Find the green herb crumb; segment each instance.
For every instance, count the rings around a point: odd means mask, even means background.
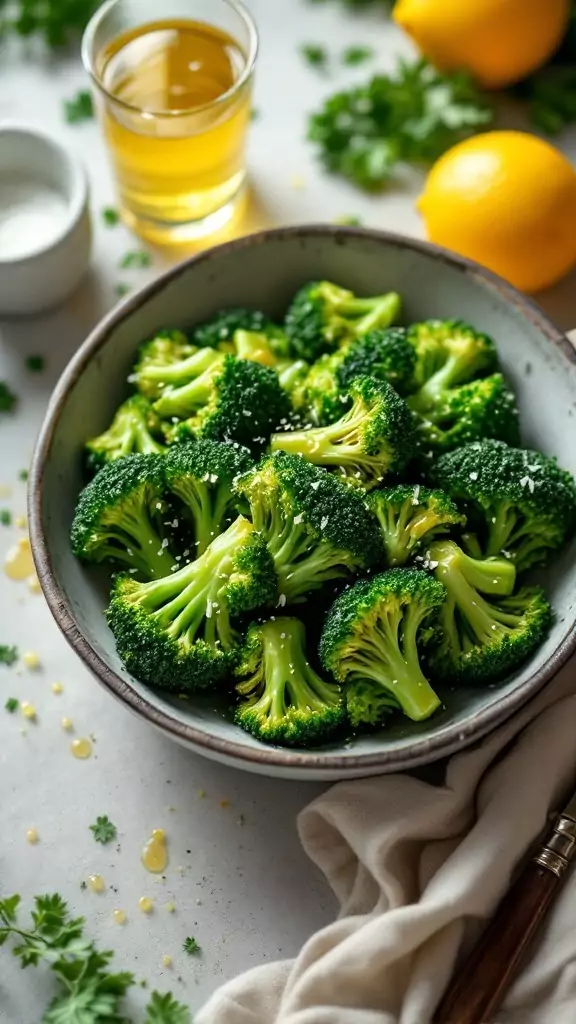
[[[90,92],[86,90],[80,90],[70,99],[64,101],[64,114],[66,122],[71,125],[78,124],[94,118],[94,106],[92,96]]]
[[[4,526],[10,526],[12,522],[12,513],[7,509],[0,509],[0,524]]]
[[[305,61],[312,67],[320,69],[325,69],[328,63],[328,54],[326,48],[320,45],[319,44],[302,44],[300,48],[300,52]]]
[[[5,381],[0,381],[0,412],[11,412],[17,402],[17,398]]]
[[[11,697],[6,701],[5,710],[11,714],[15,713],[18,709],[19,705],[18,699]]]
[[[102,219],[106,226],[113,227],[117,225],[120,221],[120,214],[115,208],[111,207],[107,207],[102,210]]]
[[[100,843],[105,844],[115,839],[117,835],[117,830],[115,825],[109,819],[105,814],[104,816],[98,816],[95,824],[89,826],[94,836],[95,841]]]
[[[342,54],[342,64],[350,66],[357,66],[373,59],[375,53],[372,47],[359,45],[352,45],[344,50]]]
[[[18,660],[18,649],[14,646],[0,644],[0,664],[10,667]]]
[[[150,266],[152,262],[151,254],[145,250],[136,250],[125,253],[121,259],[119,265],[121,269],[130,269],[128,268],[144,269]]]
[[[18,479],[23,482],[27,482],[29,473],[27,469],[23,469],[19,471],[18,475]]]
[[[40,355],[31,355],[26,358],[25,363],[26,369],[32,372],[37,373],[42,372],[45,368],[45,358]]]
[[[183,948],[184,952],[191,956],[193,955],[197,955],[201,952],[201,948],[194,937],[189,936],[184,940]]]

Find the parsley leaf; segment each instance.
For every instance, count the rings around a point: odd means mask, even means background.
[[[45,360],[43,356],[39,355],[31,355],[26,358],[25,363],[26,368],[31,372],[42,372],[45,368]]]
[[[191,956],[199,954],[201,952],[201,948],[194,937],[187,937],[184,942],[183,947],[184,952]]]
[[[24,469],[23,469],[19,471],[18,475],[18,479],[23,482],[26,482],[28,479],[28,470]]]
[[[89,826],[94,836],[95,841],[100,843],[105,844],[115,839],[117,835],[117,831],[116,827],[109,819],[106,815],[102,816],[98,816],[95,824]]]
[[[150,253],[144,250],[137,250],[126,252],[121,259],[119,265],[121,269],[134,268],[143,269],[148,267],[151,265],[152,259]]]
[[[117,297],[121,298],[127,295],[131,291],[131,287],[127,283],[119,282],[115,287],[115,293]]]
[[[399,163],[429,164],[456,143],[472,134],[492,120],[493,112],[467,75],[460,73],[442,75],[423,59],[411,63],[400,60],[393,75],[377,75],[364,85],[334,95],[328,99],[321,110],[310,118],[308,138],[318,145],[320,158],[327,170],[342,175],[364,189],[375,191],[389,183]]]
[[[0,664],[11,666],[18,660],[18,651],[16,647],[7,645],[0,644]]]
[[[528,101],[528,113],[533,126],[549,136],[557,135],[568,126],[576,121],[576,65],[551,64],[537,72],[519,85],[513,91],[517,96]]]
[[[15,698],[10,697],[6,702],[5,707],[6,711],[12,714],[18,710],[19,705],[19,701]]]
[[[94,106],[91,93],[86,90],[80,90],[70,99],[64,101],[64,114],[66,122],[71,125],[77,124],[94,118]]]
[[[302,44],[300,48],[300,53],[307,63],[312,67],[322,69],[326,68],[328,61],[328,54],[324,46],[316,44]]]
[[[144,1024],[190,1024],[190,1013],[187,1007],[175,1000],[173,996],[169,993],[162,995],[154,990],[146,1007],[146,1015]]]
[[[0,412],[11,412],[13,409],[17,401],[17,397],[11,390],[9,386],[4,381],[0,381]]]
[[[0,509],[0,524],[4,526],[10,526],[12,522],[12,513],[7,509]]]
[[[103,221],[107,226],[112,227],[116,226],[120,221],[120,214],[116,209],[111,207],[107,207],[102,210],[102,217]]]
[[[81,33],[93,14],[100,5],[101,0],[61,0],[57,3],[49,3],[44,0],[16,0],[12,4],[1,3],[2,10],[7,12],[0,20],[0,33],[13,32],[25,38],[37,34],[43,37],[49,47],[55,48],[66,44],[72,36]]]
[[[372,59],[375,55],[375,51],[370,46],[354,45],[344,50],[342,54],[342,63],[349,66],[356,66]]]

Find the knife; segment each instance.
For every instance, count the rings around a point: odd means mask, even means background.
[[[556,819],[554,825],[540,849],[528,863],[504,898],[475,949],[461,967],[457,966],[455,975],[434,1017],[434,1024],[490,1024],[515,976],[576,852],[576,792],[566,807]]]

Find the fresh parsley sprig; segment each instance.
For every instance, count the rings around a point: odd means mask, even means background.
[[[104,816],[98,816],[95,823],[89,826],[94,836],[95,841],[102,844],[106,844],[115,839],[117,835],[117,831],[116,827],[105,814]]]

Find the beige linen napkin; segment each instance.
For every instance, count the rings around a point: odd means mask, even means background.
[[[459,954],[466,951],[508,887],[513,869],[546,824],[547,813],[576,780],[576,675],[574,662],[523,711],[477,746],[450,759],[444,785],[438,788],[403,774],[336,784],[301,813],[298,824],[302,842],[310,858],[321,868],[342,905],[338,920],[312,937],[295,960],[258,967],[221,988],[196,1018],[196,1024],[428,1024]],[[540,936],[538,945],[498,1017],[498,1024],[576,1024],[576,873],[572,873]]]

